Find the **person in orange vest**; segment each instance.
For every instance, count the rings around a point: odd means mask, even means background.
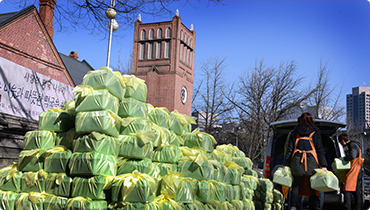
[[[293,182],[291,190],[290,207],[291,210],[296,210],[298,205],[299,195],[310,195],[310,210],[319,210],[319,192],[314,190],[310,186],[309,178],[316,173],[314,169],[321,168],[326,171],[327,162],[325,156],[325,149],[322,143],[321,136],[318,128],[314,124],[312,115],[309,113],[303,113],[299,119],[299,124],[294,129],[289,138],[288,145],[284,162],[285,167],[290,165],[293,177]]]
[[[360,146],[361,147],[359,142],[351,141],[347,134],[341,134],[339,137],[339,141],[343,147],[348,147],[348,152],[347,150],[346,155],[343,159],[347,161],[350,161],[351,167],[346,173],[344,177],[343,185],[344,201],[344,205],[346,210],[351,210],[351,195],[352,193],[355,199],[355,204],[356,210],[360,210],[362,205],[361,198],[361,187],[359,181],[362,175],[362,165],[364,161],[362,157]]]

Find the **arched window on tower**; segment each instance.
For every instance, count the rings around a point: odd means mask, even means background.
[[[161,39],[162,37],[162,30],[160,27],[157,31],[157,39]]]
[[[148,43],[148,59],[153,59],[153,43]]]
[[[141,43],[140,46],[140,55],[139,59],[142,60],[144,59],[145,53],[145,43]]]
[[[149,39],[154,39],[154,30],[152,29],[150,29],[149,34]]]
[[[162,48],[161,42],[157,42],[156,53],[156,58],[161,58],[161,54]]]
[[[190,39],[190,46],[189,44],[190,48],[194,48],[192,46],[192,39]]]
[[[169,26],[166,30],[166,38],[171,38],[171,30]]]
[[[181,29],[180,36],[180,40],[183,40],[183,31]]]
[[[192,67],[192,52],[190,52],[189,59],[189,66]]]
[[[146,38],[146,32],[147,31],[143,30],[141,32],[141,40],[145,40]]]
[[[183,44],[180,44],[180,61],[182,61],[182,52]]]
[[[170,56],[170,43],[171,42],[167,41],[165,43],[165,58],[169,58]]]

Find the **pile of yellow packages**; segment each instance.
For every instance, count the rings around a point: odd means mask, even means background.
[[[143,81],[131,75],[123,75],[108,68],[102,68],[84,75],[83,83],[74,89],[75,99],[64,104],[63,108],[54,108],[41,114],[39,120],[39,130],[27,132],[25,136],[24,149],[20,154],[18,162],[0,170],[0,209],[13,210],[78,210],[99,210],[106,209],[129,210],[172,210],[255,210],[283,209],[284,198],[280,192],[273,190],[272,181],[259,178],[258,172],[252,170],[252,161],[236,147],[231,145],[220,145],[215,148],[216,141],[212,136],[198,130],[191,131],[191,124],[196,124],[194,119],[176,111],[170,112],[165,108],[155,107],[146,103],[147,88]]]

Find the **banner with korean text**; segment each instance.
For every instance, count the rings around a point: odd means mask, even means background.
[[[74,94],[72,93],[73,87],[60,82],[21,66],[10,61],[0,57],[0,112],[26,118],[36,120],[38,120],[40,113],[54,107],[62,107],[65,101],[74,100]]]

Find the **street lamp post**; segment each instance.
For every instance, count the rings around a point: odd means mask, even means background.
[[[114,10],[115,4],[115,0],[112,0],[111,3],[111,7],[108,8],[105,13],[107,18],[110,19],[109,25],[109,36],[108,47],[107,58],[107,62],[106,66],[109,67],[110,63],[111,45],[112,39],[112,35],[113,31],[117,30],[118,28],[118,24],[115,20],[114,18],[115,18],[117,13],[115,9]]]

